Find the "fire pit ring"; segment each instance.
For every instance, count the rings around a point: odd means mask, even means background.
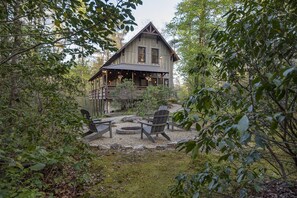
[[[141,132],[141,127],[133,126],[135,127],[124,127],[117,129],[116,128],[116,133],[119,134],[137,134]]]

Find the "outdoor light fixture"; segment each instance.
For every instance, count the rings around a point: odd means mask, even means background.
[[[147,81],[151,81],[151,77],[147,76],[148,77],[145,77]]]
[[[121,79],[123,78],[123,75],[118,75],[118,78]]]

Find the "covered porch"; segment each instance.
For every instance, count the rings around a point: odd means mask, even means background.
[[[94,112],[98,112],[99,114],[108,113],[109,111],[109,104],[112,99],[112,92],[118,84],[120,84],[123,80],[128,79],[135,83],[134,84],[136,88],[136,95],[140,97],[145,90],[147,86],[155,86],[160,85],[169,86],[169,77],[168,72],[162,70],[159,66],[145,65],[138,65],[120,64],[118,65],[111,65],[103,67],[90,79],[91,85],[91,90],[89,98],[90,98],[93,104]]]

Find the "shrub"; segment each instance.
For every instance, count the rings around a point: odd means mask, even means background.
[[[137,97],[136,93],[136,89],[133,82],[131,80],[125,79],[124,79],[122,83],[118,84],[115,89],[111,93],[114,99],[114,101],[113,101],[115,106],[119,106],[121,109],[122,110],[126,110],[133,107],[135,101]]]
[[[145,114],[149,114],[153,113],[157,108],[158,110],[158,106],[163,105],[168,105],[168,100],[170,97],[172,93],[172,89],[168,87],[160,85],[158,86],[148,86],[144,93],[143,94],[141,101],[137,102],[136,107],[136,113],[141,116],[144,116]]]

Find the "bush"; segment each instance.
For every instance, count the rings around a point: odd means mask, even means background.
[[[133,82],[131,81],[132,80],[124,79],[122,83],[118,84],[117,85],[114,91],[111,93],[114,99],[114,105],[120,107],[121,110],[126,110],[133,107],[135,101],[137,97],[136,93],[136,89]]]
[[[224,193],[228,198],[232,194],[236,197],[247,197],[252,190],[259,191],[264,180],[271,176],[280,181],[296,180],[294,173],[297,171],[297,137],[296,133],[297,125],[296,109],[297,85],[297,70],[296,66],[297,52],[295,47],[297,43],[296,22],[296,1],[286,1],[270,0],[265,1],[247,0],[240,4],[226,14],[227,22],[225,29],[214,31],[212,44],[218,55],[211,58],[217,66],[218,72],[217,80],[221,80],[220,86],[214,86],[207,88],[197,89],[184,104],[184,111],[176,113],[175,118],[189,128],[193,125],[197,128],[197,138],[180,145],[180,148],[192,153],[195,158],[202,152],[215,153],[218,159],[216,163],[210,162],[206,164],[204,169],[193,175],[177,177],[176,191],[172,191],[174,196],[200,197],[213,196]]]
[[[170,97],[172,93],[172,89],[168,87],[160,85],[158,86],[148,86],[144,93],[143,92],[142,100],[136,103],[136,111],[137,115],[144,116],[144,115],[153,113],[154,111],[158,109],[159,106],[164,105],[168,105],[168,100]]]

